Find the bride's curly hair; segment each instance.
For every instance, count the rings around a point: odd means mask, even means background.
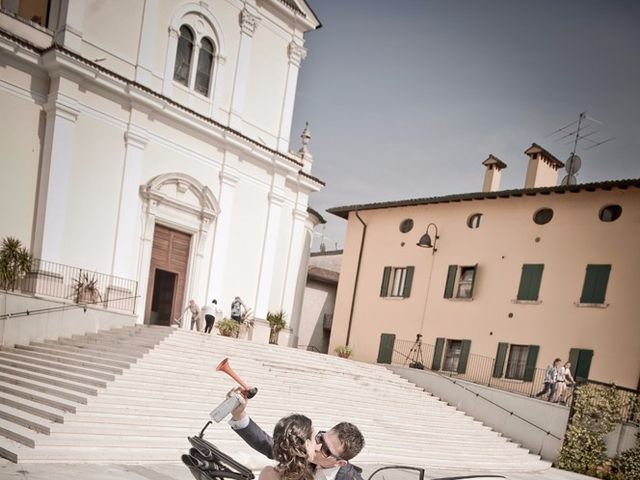
[[[306,441],[311,439],[313,433],[312,422],[308,417],[298,414],[293,414],[280,420],[275,427],[273,437],[273,457],[278,463],[276,469],[281,475],[282,480],[313,480],[314,476],[312,468],[308,460],[308,455],[306,445]]]

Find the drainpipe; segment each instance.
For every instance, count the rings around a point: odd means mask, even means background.
[[[346,346],[349,346],[350,340],[351,329],[352,325],[355,302],[360,270],[361,263],[365,238],[366,237],[367,225],[362,219],[359,214],[358,210],[355,210],[355,215],[360,222],[363,226],[363,230],[362,234],[359,254],[356,272],[355,282],[354,284],[353,293],[350,311],[348,327],[346,341]]]

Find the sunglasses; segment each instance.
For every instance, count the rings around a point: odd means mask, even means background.
[[[343,459],[339,456],[332,453],[326,442],[324,438],[326,431],[320,431],[315,435],[315,440],[320,446],[320,451],[323,456],[327,458],[332,457],[339,461]]]

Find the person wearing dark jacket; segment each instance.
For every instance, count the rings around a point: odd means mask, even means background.
[[[315,436],[315,440],[320,446],[311,462],[316,465],[314,480],[363,480],[360,468],[348,462],[364,448],[364,439],[362,434],[356,426],[347,422],[341,422],[328,431],[318,431]],[[232,413],[232,418],[229,422],[232,428],[250,447],[269,458],[273,460],[273,439],[246,414],[246,400],[243,396],[238,394],[240,404]],[[229,394],[237,394],[233,391]]]

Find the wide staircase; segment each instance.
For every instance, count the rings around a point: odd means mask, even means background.
[[[248,406],[249,415],[269,433],[279,418],[295,411],[312,417],[316,429],[326,429],[343,420],[359,425],[367,444],[354,464],[399,464],[466,471],[541,471],[551,466],[485,426],[381,366],[361,363],[321,354],[169,328],[138,326],[0,349],[0,456],[19,463],[89,462],[96,463],[147,463],[177,462],[189,446],[187,436],[196,435],[209,419],[208,413],[224,399],[226,392],[237,385],[231,378],[214,368],[222,358],[229,357],[232,368],[246,381],[260,390]],[[204,437],[224,451],[254,461],[260,455],[252,452],[224,421],[209,427]]]

